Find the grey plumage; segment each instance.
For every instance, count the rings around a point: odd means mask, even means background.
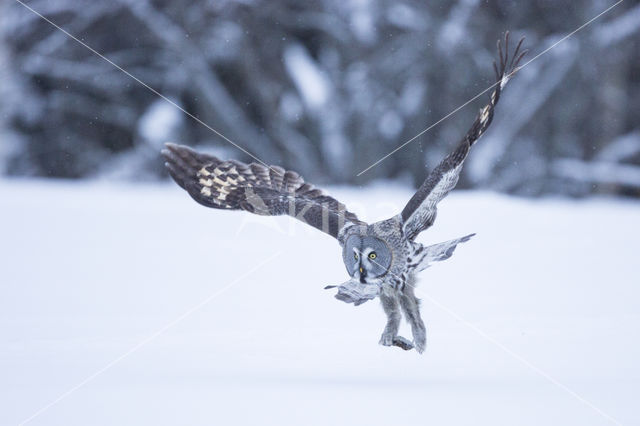
[[[335,237],[346,224],[362,224],[354,214],[346,210],[345,206],[319,189],[308,183],[297,173],[277,166],[267,166],[255,163],[247,164],[234,160],[223,161],[213,156],[198,152],[188,147],[168,143],[162,153],[166,160],[165,164],[172,178],[199,203],[210,208],[233,210],[242,210],[261,215],[289,215]]]
[[[166,166],[174,180],[198,202],[208,207],[230,210],[242,210],[261,215],[290,215],[336,238],[342,247],[343,262],[351,279],[338,287],[337,299],[358,305],[379,296],[388,321],[379,342],[387,346],[396,345],[408,350],[412,345],[396,334],[403,314],[412,327],[413,345],[418,352],[423,352],[426,345],[426,330],[420,314],[419,302],[414,293],[417,273],[429,267],[431,263],[448,259],[453,253],[458,244],[468,241],[474,234],[425,247],[414,240],[418,234],[433,225],[437,211],[437,205],[456,185],[464,162],[472,145],[481,137],[491,123],[502,89],[518,69],[518,63],[526,52],[520,52],[521,40],[508,64],[508,32],[505,37],[507,53],[503,55],[502,46],[498,41],[499,65],[494,64],[497,82],[487,105],[481,109],[472,126],[453,152],[433,170],[399,215],[370,225],[360,220],[341,203],[305,181],[298,173],[277,167],[253,163],[245,164],[235,160],[223,161],[213,156],[200,153],[184,146],[169,144],[162,153],[166,160]]]

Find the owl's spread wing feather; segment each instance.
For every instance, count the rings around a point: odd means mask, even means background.
[[[424,246],[418,243],[413,243],[417,246],[411,256],[408,258],[407,263],[408,268],[417,272],[421,271],[429,267],[434,262],[446,260],[452,256],[458,244],[469,241],[475,234],[470,234],[462,237],[428,246]]]
[[[527,51],[519,52],[524,38],[519,41],[509,63],[509,32],[505,34],[506,54],[503,54],[502,45],[498,40],[499,66],[494,61],[494,68],[496,75],[496,82],[495,87],[490,96],[489,103],[481,108],[473,124],[456,149],[441,162],[428,176],[424,182],[405,207],[401,214],[404,225],[403,229],[407,238],[413,240],[422,231],[428,228],[434,223],[437,212],[437,205],[457,184],[462,167],[471,147],[484,133],[492,122],[495,108],[498,103],[502,90],[510,78],[517,72],[519,62]]]
[[[275,166],[268,167],[257,163],[246,164],[235,160],[223,161],[213,156],[198,152],[188,147],[174,144],[166,144],[166,149],[161,152],[166,160],[165,164],[172,178],[199,203],[210,208],[233,210],[242,210],[261,215],[290,215],[336,238],[341,228],[347,224],[363,224],[354,214],[346,210],[344,205],[307,182],[298,173]]]

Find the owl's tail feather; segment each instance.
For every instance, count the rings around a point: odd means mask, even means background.
[[[334,295],[337,299],[348,303],[352,303],[357,306],[369,300],[373,299],[379,295],[381,290],[380,286],[373,284],[364,284],[352,278],[339,286],[331,285],[326,286],[325,289],[329,289],[338,288],[338,293]]]
[[[453,254],[458,244],[466,242],[477,234],[473,233],[459,238],[436,244],[425,247],[421,245],[411,256],[408,261],[408,267],[418,272],[428,268],[432,262],[442,261],[450,258]]]

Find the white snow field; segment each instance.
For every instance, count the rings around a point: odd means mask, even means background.
[[[347,277],[336,240],[289,218],[268,218],[203,208],[174,184],[127,185],[1,180],[0,185],[0,425],[187,425],[577,425],[640,424],[640,203],[622,200],[517,199],[485,192],[456,191],[442,203],[436,225],[419,236],[420,242],[437,242],[477,231],[477,236],[459,247],[452,258],[422,272],[418,295],[423,298],[423,316],[428,328],[428,345],[425,355],[377,345],[386,318],[376,300],[357,307],[339,302],[323,286],[342,283]],[[330,192],[369,221],[397,214],[411,195],[410,188],[384,184],[368,188],[335,188]],[[405,324],[400,334],[411,337]]]

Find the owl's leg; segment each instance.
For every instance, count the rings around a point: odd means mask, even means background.
[[[380,296],[382,306],[387,316],[387,323],[380,339],[379,344],[386,346],[392,346],[395,337],[397,336],[401,318],[401,313],[398,305],[398,301],[395,295],[386,294],[382,293]]]
[[[419,306],[419,301],[414,294],[414,286],[415,280],[410,280],[409,285],[405,285],[399,297],[401,306],[407,320],[411,325],[415,348],[420,354],[426,349],[426,329],[423,321],[420,315]]]

